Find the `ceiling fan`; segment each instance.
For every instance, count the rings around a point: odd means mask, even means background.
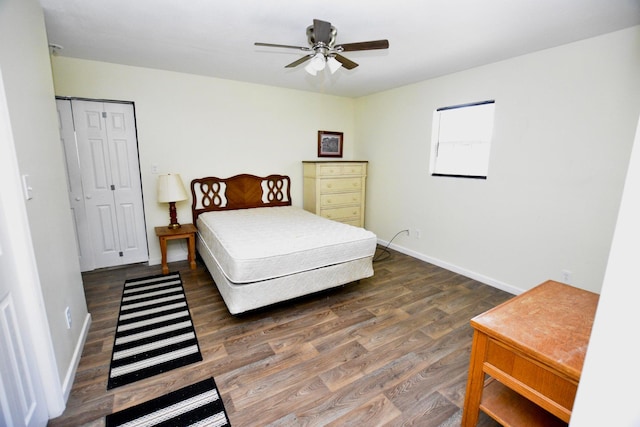
[[[309,53],[305,56],[285,66],[285,68],[293,68],[308,61],[311,61],[305,68],[306,71],[313,75],[322,70],[328,66],[332,74],[342,66],[349,70],[359,65],[340,54],[345,52],[382,49],[386,49],[390,46],[387,39],[371,41],[351,43],[336,45],[336,40],[337,30],[331,23],[317,19],[313,19],[313,25],[307,27],[306,31],[309,47],[305,47],[277,44],[256,42],[255,46],[275,47],[295,49]]]

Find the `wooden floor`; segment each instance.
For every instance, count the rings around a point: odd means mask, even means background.
[[[237,317],[229,314],[207,270],[199,260],[197,270],[190,270],[186,262],[169,264],[171,271],[180,271],[204,360],[148,379],[107,391],[106,385],[117,317],[124,279],[161,273],[160,266],[136,266],[96,271],[83,275],[87,302],[92,322],[66,410],[62,416],[49,422],[49,426],[103,426],[105,415],[145,401],[212,376],[216,381],[232,425],[236,427],[247,426],[459,426],[468,368],[472,334],[469,319],[510,298],[510,294],[397,252],[374,263],[374,277],[338,289]],[[483,414],[479,426],[498,425]]]

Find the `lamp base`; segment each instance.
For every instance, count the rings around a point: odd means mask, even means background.
[[[168,226],[169,229],[177,229],[181,227],[177,220],[177,215],[176,211],[175,202],[169,202],[169,209],[170,223]]]

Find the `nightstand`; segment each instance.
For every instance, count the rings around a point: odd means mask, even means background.
[[[461,426],[476,426],[480,409],[504,426],[566,426],[570,419],[599,298],[597,294],[554,281],[547,281],[470,320],[474,331],[469,372]]]
[[[195,235],[197,231],[196,227],[192,224],[182,224],[180,228],[175,229],[171,229],[166,226],[155,227],[155,232],[159,239],[162,257],[162,274],[168,274],[169,270],[167,263],[167,241],[175,239],[188,239],[188,259],[190,263],[190,269],[196,269],[195,254]]]

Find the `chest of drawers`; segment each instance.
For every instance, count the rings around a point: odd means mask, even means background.
[[[304,187],[303,209],[329,219],[357,226],[364,227],[366,179],[367,173],[367,161],[305,161],[303,165]]]

